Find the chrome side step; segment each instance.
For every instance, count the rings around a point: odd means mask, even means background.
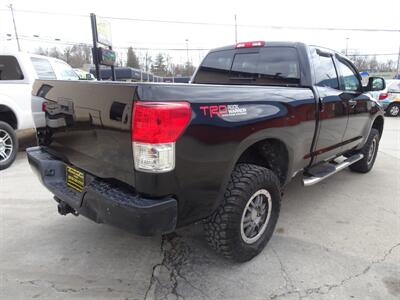
[[[356,154],[352,156],[337,164],[333,163],[327,163],[315,166],[308,170],[308,174],[305,174],[303,178],[303,185],[307,187],[315,184],[346,168],[352,164],[362,159],[365,156],[362,154]]]

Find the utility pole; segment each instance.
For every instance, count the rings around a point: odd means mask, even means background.
[[[145,71],[148,72],[148,50],[146,50],[145,57]]]
[[[234,17],[235,25],[235,44],[237,44],[237,16],[235,13]]]
[[[187,64],[189,64],[189,39],[185,39],[186,43],[186,49],[187,51],[186,50],[187,54]]]
[[[19,39],[17,31],[15,19],[14,14],[13,7],[11,3],[9,6],[9,7],[11,11],[13,22],[15,34],[18,48],[18,51],[21,51],[20,42],[19,44]]]

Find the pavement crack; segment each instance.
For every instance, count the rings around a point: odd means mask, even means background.
[[[332,284],[325,284],[319,287],[314,288],[310,288],[305,290],[306,296],[309,296],[316,293],[324,295],[329,293],[330,291],[334,289],[342,286],[348,282],[359,277],[364,275],[369,272],[374,265],[382,263],[386,260],[388,256],[392,253],[394,249],[400,246],[400,242],[399,242],[388,249],[381,258],[374,260],[369,264],[360,272],[345,278],[338,283]]]
[[[285,269],[281,260],[275,249],[272,248],[272,250],[276,256],[280,264],[282,276],[285,281],[285,291],[279,294],[273,293],[275,294],[270,295],[269,299],[276,299],[290,295],[295,294],[299,296],[299,299],[303,299],[310,296],[314,294],[325,295],[329,293],[334,289],[340,287],[344,285],[348,282],[359,277],[364,275],[369,272],[374,265],[380,264],[384,262],[392,253],[397,247],[400,247],[400,242],[387,249],[383,255],[383,256],[370,262],[361,272],[352,275],[345,278],[338,283],[326,284],[313,288],[309,288],[304,290],[300,290],[294,285],[292,280]]]
[[[275,255],[280,265],[281,275],[285,282],[285,287],[284,285],[285,292],[280,294],[274,294],[270,296],[270,299],[274,299],[278,298],[292,294],[294,294],[298,295],[299,299],[302,299],[300,292],[296,286],[294,285],[293,281],[287,271],[283,264],[283,263],[279,255],[276,250],[272,247],[271,248]]]
[[[148,296],[151,289],[152,289],[156,282],[160,283],[157,277],[156,272],[157,274],[157,269],[163,266],[165,262],[165,258],[164,247],[165,239],[163,235],[162,238],[160,246],[160,251],[163,256],[162,261],[159,263],[155,264],[152,268],[152,273],[150,279],[149,285],[146,291],[144,298],[145,300],[148,299]]]
[[[23,285],[31,285],[37,287],[44,287],[53,289],[55,292],[62,293],[78,293],[83,292],[87,290],[87,288],[81,288],[77,289],[71,288],[64,288],[58,287],[56,283],[51,281],[45,280],[30,280],[26,281],[20,281],[19,283]]]
[[[198,291],[205,298],[209,298],[201,289],[197,287],[187,278],[182,274],[182,267],[188,263],[188,259],[191,252],[190,248],[176,232],[165,235],[163,234],[161,244],[161,252],[163,257],[161,262],[153,266],[152,274],[150,280],[144,299],[171,299],[171,297],[178,299],[186,299],[183,295],[179,293],[178,289],[179,281],[183,281],[193,289]]]

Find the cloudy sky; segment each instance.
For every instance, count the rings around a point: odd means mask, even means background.
[[[340,51],[348,45],[349,53],[356,51],[363,54],[398,54],[400,42],[400,0],[328,1],[266,1],[203,0],[199,1],[155,0],[149,1],[114,1],[70,0],[66,1],[44,0],[0,0],[0,51],[16,49],[16,40],[7,41],[7,34],[14,34],[11,15],[7,5],[13,3],[18,32],[21,37],[22,51],[33,51],[37,46],[50,47],[56,45],[61,49],[65,43],[91,42],[89,13],[93,12],[100,16],[115,17],[111,20],[113,44],[119,53],[125,53],[128,46],[136,48],[150,48],[149,55],[154,55],[158,52],[168,53],[177,62],[184,62],[186,58],[186,40],[188,40],[189,56],[195,65],[207,53],[207,49],[235,43],[234,16],[237,13],[238,31],[238,41],[261,40],[294,40],[329,47]],[[304,27],[321,28],[340,28],[397,30],[397,32],[369,31],[346,31],[295,29]],[[163,21],[174,21],[204,24],[185,24]],[[159,20],[163,22],[140,21],[136,19]],[[138,50],[139,55],[144,55],[147,50]],[[377,58],[385,60],[390,57],[381,55]],[[119,20],[114,18],[126,18],[132,20]],[[395,55],[389,58],[398,59]],[[53,41],[60,38],[60,42]]]

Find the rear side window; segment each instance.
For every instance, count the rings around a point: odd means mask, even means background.
[[[4,55],[0,57],[0,79],[1,81],[10,80],[23,80],[24,76],[17,60],[14,56],[10,56]]]
[[[193,82],[198,83],[248,84],[257,85],[298,85],[300,82],[300,70],[296,48],[286,47],[267,47],[259,49],[249,49],[248,53],[247,51],[227,50],[210,53],[205,59],[199,69]]]
[[[52,67],[49,61],[46,59],[34,57],[31,57],[31,61],[39,79],[56,79],[56,76]]]
[[[320,55],[314,52],[313,57],[313,62],[315,73],[316,85],[323,87],[330,87],[334,89],[339,89],[339,84],[337,74],[333,60],[330,55]]]

